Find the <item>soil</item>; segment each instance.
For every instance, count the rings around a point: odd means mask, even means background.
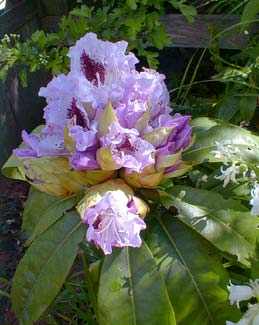
[[[5,178],[1,178],[0,181],[0,325],[7,325],[18,324],[15,316],[11,310],[11,304],[9,299],[1,293],[5,292],[10,293],[10,286],[6,283],[4,283],[3,278],[7,280],[11,281],[18,263],[23,253],[23,248],[19,239],[19,233],[21,228],[24,205],[28,194],[29,186],[27,183],[20,181],[16,181]]]

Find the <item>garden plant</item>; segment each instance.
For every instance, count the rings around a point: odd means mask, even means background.
[[[116,9],[107,6],[92,16],[94,10],[84,5],[62,20],[60,33],[48,35],[38,31],[26,43],[21,43],[17,35],[7,36],[2,41],[2,78],[14,64],[23,64],[33,41],[42,55],[33,63],[34,58],[27,62],[32,71],[44,66],[53,74],[52,80],[39,90],[39,96],[45,97],[44,124],[37,127],[32,133],[22,132],[23,143],[14,152],[2,169],[4,175],[31,183],[31,188],[25,208],[21,233],[27,249],[18,266],[12,283],[11,296],[13,309],[21,325],[30,325],[39,320],[48,324],[144,325],[235,324],[259,325],[259,244],[258,240],[259,190],[259,137],[256,132],[256,115],[258,96],[258,67],[259,49],[253,34],[247,47],[237,53],[222,54],[214,33],[208,49],[194,53],[179,84],[170,93],[176,95],[171,103],[164,75],[151,68],[139,67],[138,59],[132,50],[145,57],[147,64],[157,64],[149,49],[154,24],[145,25],[143,16],[150,12],[145,1],[127,1],[123,6],[128,6],[133,12],[139,8],[143,10],[142,22],[136,25],[128,23],[126,32],[118,27]],[[253,1],[247,1],[239,27],[242,32],[247,31],[258,10]],[[196,80],[203,59],[208,52],[216,74],[209,80]],[[109,12],[119,34],[113,39],[102,23],[95,24],[103,11]],[[81,23],[80,35],[71,41],[71,46],[64,45],[65,31],[69,18],[72,26]],[[191,21],[195,15],[195,7],[182,2],[170,1]],[[145,44],[137,41],[141,31],[148,39]],[[21,80],[26,84],[26,67],[20,73]],[[162,1],[158,8],[152,3],[152,8],[162,12]],[[155,22],[158,17],[153,14],[150,21]],[[164,45],[154,42],[158,49]],[[163,30],[161,39],[167,39]],[[86,34],[85,19],[89,26]],[[134,32],[133,25],[140,28]],[[83,18],[72,18],[73,14]],[[213,94],[209,93],[213,83]]]

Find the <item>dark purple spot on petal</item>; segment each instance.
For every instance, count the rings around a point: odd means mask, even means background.
[[[134,151],[135,148],[134,148],[130,142],[128,137],[126,135],[124,143],[122,144],[120,148],[123,149],[130,151]]]
[[[68,118],[71,119],[75,119],[75,124],[80,126],[84,128],[85,129],[87,129],[87,122],[85,117],[82,111],[78,108],[76,104],[76,100],[73,98],[70,108],[68,110]]]
[[[96,86],[98,85],[98,79],[97,74],[99,75],[99,79],[102,84],[104,83],[105,77],[105,70],[104,66],[100,63],[96,62],[89,57],[85,52],[83,52],[80,59],[81,63],[81,68],[87,80],[91,82]]]
[[[138,210],[138,209],[133,199],[128,203],[127,207],[128,205],[129,212],[136,214]]]
[[[102,219],[100,215],[98,215],[93,223],[93,227],[94,229],[98,229],[100,224],[102,221]]]

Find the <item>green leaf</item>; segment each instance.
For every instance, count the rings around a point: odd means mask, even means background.
[[[249,95],[251,96],[247,95],[242,96],[241,100],[240,101],[240,112],[242,119],[246,120],[244,121],[249,121],[253,118],[257,105],[257,101],[258,95],[254,94]]]
[[[9,68],[9,65],[5,64],[4,65],[0,67],[0,78],[3,82],[7,77],[10,66]]]
[[[16,156],[12,154],[2,168],[2,174],[5,176],[13,179],[24,180],[26,179],[25,176],[20,167],[21,165],[20,161]]]
[[[127,37],[131,40],[135,40],[137,36],[137,33],[141,31],[143,24],[145,20],[145,15],[139,15],[132,18],[127,18],[124,22],[125,26],[127,26],[128,27],[127,32]]]
[[[34,187],[31,187],[29,193],[25,206],[25,208],[23,214],[23,220],[21,232],[22,236],[24,239],[28,239],[30,237],[34,230],[44,210],[46,210],[49,206],[55,202],[56,202],[61,199],[36,190]]]
[[[177,324],[188,325],[190,324],[197,325],[225,324],[226,320],[236,321],[240,318],[241,314],[236,308],[229,304],[227,286],[229,281],[228,276],[220,261],[220,257],[214,247],[191,229],[167,212],[162,217],[154,218],[149,225],[146,234],[146,241],[150,248],[160,271],[164,279],[172,305],[174,309]]]
[[[240,108],[240,98],[238,97],[234,97],[228,97],[224,100],[219,109],[218,116],[218,118],[223,120],[225,121],[229,121],[239,112]]]
[[[258,223],[258,219],[253,216],[248,212],[246,207],[242,206],[238,201],[232,200],[224,200],[220,194],[193,188],[186,186],[176,186],[169,189],[167,193],[161,191],[160,193],[162,202],[166,208],[173,206],[177,208],[179,214],[178,218],[183,222],[209,241],[220,250],[235,259],[246,267],[250,267],[250,259],[256,255],[256,243],[258,239],[259,230],[257,229]]]
[[[98,292],[100,276],[103,263],[102,265],[103,260],[99,260],[95,262],[94,262],[89,265],[89,270],[90,280],[94,289],[94,290],[96,293]]]
[[[256,258],[252,258],[251,261],[251,274],[250,278],[254,279],[258,279],[259,277],[259,240],[256,244]]]
[[[44,233],[37,238],[29,248],[19,264],[15,274],[11,295],[12,305],[21,325],[31,325],[33,321],[36,321],[54,298],[61,288],[66,277],[71,267],[76,256],[78,243],[84,239],[85,228],[76,212],[71,212],[66,215]]]
[[[27,83],[28,79],[27,76],[27,72],[25,68],[24,68],[20,70],[18,76],[19,74],[19,78],[23,87],[27,87]]]
[[[138,1],[134,0],[126,0],[126,3],[128,7],[132,10],[136,10],[137,8],[137,3],[136,2]]]
[[[99,299],[99,315],[100,325],[158,325],[156,324],[171,325],[176,324],[172,307],[169,300],[165,285],[160,273],[157,268],[152,254],[144,242],[141,248],[133,248],[115,249],[112,255],[105,257],[104,263],[101,274],[98,297]]]
[[[158,58],[158,53],[150,51],[145,51],[145,55],[148,63],[148,66],[154,69],[157,68],[159,61],[157,58]]]
[[[241,31],[244,31],[251,23],[256,17],[259,11],[259,4],[258,0],[248,0],[248,1],[243,11],[241,18],[241,25],[242,23]]]
[[[38,216],[39,215],[37,224],[36,224],[32,234],[26,244],[26,245],[30,245],[35,239],[37,237],[42,233],[44,232],[50,227],[65,214],[67,210],[71,209],[76,203],[77,199],[75,196],[70,197],[60,198],[51,199],[51,201],[54,203],[50,204],[50,197],[50,196],[45,194],[44,198],[49,202],[49,205],[43,209],[39,211],[38,212]]]
[[[179,10],[184,17],[186,18],[189,23],[193,23],[194,22],[194,18],[197,13],[196,8],[193,6],[184,4],[180,2],[176,2],[174,5],[175,8],[179,9]]]
[[[216,141],[225,144],[231,144],[239,149],[241,158],[249,165],[258,165],[259,149],[259,137],[247,130],[242,128],[220,120],[207,118],[207,117],[195,118],[190,124],[194,127],[194,131],[196,134],[196,139],[194,145],[183,154],[184,160],[192,161],[195,164],[199,164],[203,162],[217,162],[221,161],[210,152],[217,149],[216,145]]]

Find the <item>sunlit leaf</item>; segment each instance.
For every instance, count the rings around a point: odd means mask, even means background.
[[[196,134],[196,140],[192,147],[183,153],[184,160],[192,161],[195,165],[204,162],[219,162],[220,158],[215,158],[215,155],[210,151],[217,150],[216,141],[223,144],[230,144],[239,149],[239,154],[243,161],[250,165],[254,165],[258,164],[259,158],[259,137],[255,135],[251,132],[238,126],[220,120],[201,117],[193,120],[191,123],[194,127],[194,131]]]
[[[257,227],[259,223],[257,218],[251,215],[247,208],[241,205],[238,201],[232,200],[226,200],[222,198],[220,194],[184,186],[176,186],[167,190],[167,193],[160,191],[161,199],[164,205],[168,208],[172,206],[176,207],[179,213],[178,218],[205,238],[221,251],[230,255],[240,263],[248,267],[250,266],[250,259],[255,256],[256,243],[258,239],[259,231]]]
[[[229,305],[227,287],[229,279],[227,274],[220,261],[220,257],[214,247],[195,232],[173,216],[169,212],[163,212],[161,217],[154,218],[148,228],[146,236],[146,240],[154,256],[159,270],[162,274],[168,291],[169,296],[175,312],[177,324],[187,325],[191,324],[198,325],[225,324],[226,320],[237,321],[240,317],[239,313],[236,308]]]
[[[160,324],[167,325],[172,325],[176,324],[172,307],[170,303],[165,285],[160,273],[158,270],[153,257],[148,247],[144,242],[141,248],[127,248],[114,250],[112,255],[105,257],[104,264],[101,272],[98,297],[100,325],[156,325]]]

